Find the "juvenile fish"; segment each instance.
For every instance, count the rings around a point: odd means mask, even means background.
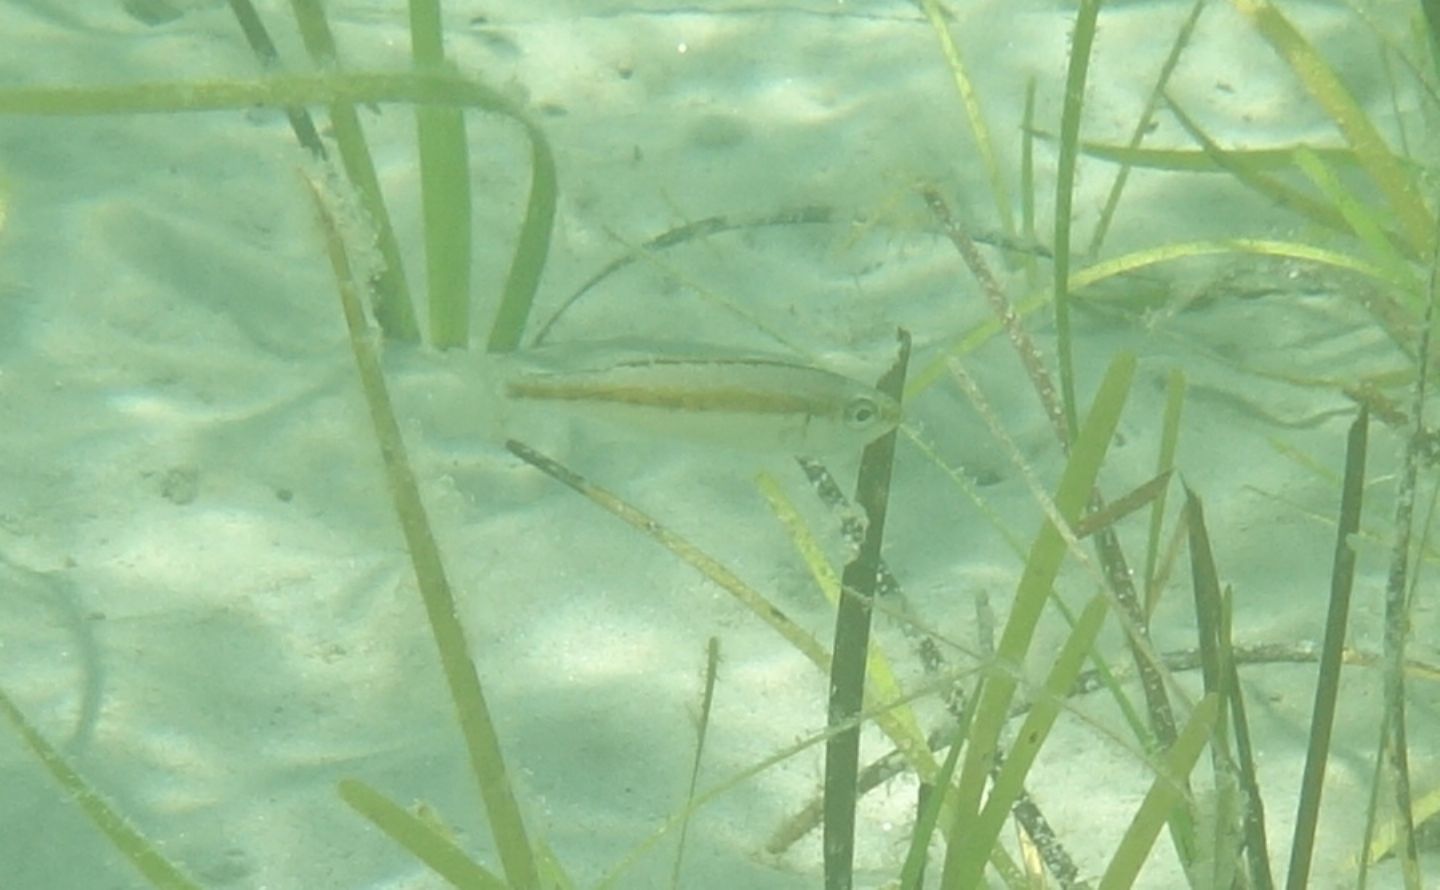
[[[504,376],[502,396],[514,405],[549,409],[660,437],[705,441],[763,450],[786,450],[798,453],[832,453],[838,449],[855,450],[897,426],[902,413],[898,402],[872,387],[833,372],[781,358],[758,356],[705,356],[627,355],[606,361],[587,364],[571,362],[552,368],[525,367]]]

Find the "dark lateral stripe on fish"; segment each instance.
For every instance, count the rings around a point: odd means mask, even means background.
[[[823,413],[827,406],[822,401],[791,393],[730,386],[696,387],[637,386],[611,383],[603,384],[573,380],[547,380],[542,377],[530,377],[509,382],[505,390],[510,397],[557,401],[603,403],[691,412],[701,412],[812,415]]]

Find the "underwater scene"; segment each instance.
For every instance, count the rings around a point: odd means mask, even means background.
[[[805,890],[1440,887],[1440,485],[1435,326],[1440,248],[1440,2],[1381,0],[762,0],[707,3],[507,0],[10,0],[0,4],[0,828],[0,889]]]

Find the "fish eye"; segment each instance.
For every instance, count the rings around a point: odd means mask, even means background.
[[[862,429],[871,426],[877,419],[880,413],[879,408],[875,400],[866,396],[860,396],[847,403],[844,410],[844,421],[849,427]]]

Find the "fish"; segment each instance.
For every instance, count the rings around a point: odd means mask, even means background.
[[[621,341],[514,354],[517,360],[500,375],[499,390],[507,405],[536,412],[553,412],[652,438],[711,443],[751,450],[784,451],[799,454],[831,454],[856,450],[895,428],[901,422],[901,406],[895,399],[871,386],[838,373],[789,358],[668,344],[661,348],[643,348]]]

